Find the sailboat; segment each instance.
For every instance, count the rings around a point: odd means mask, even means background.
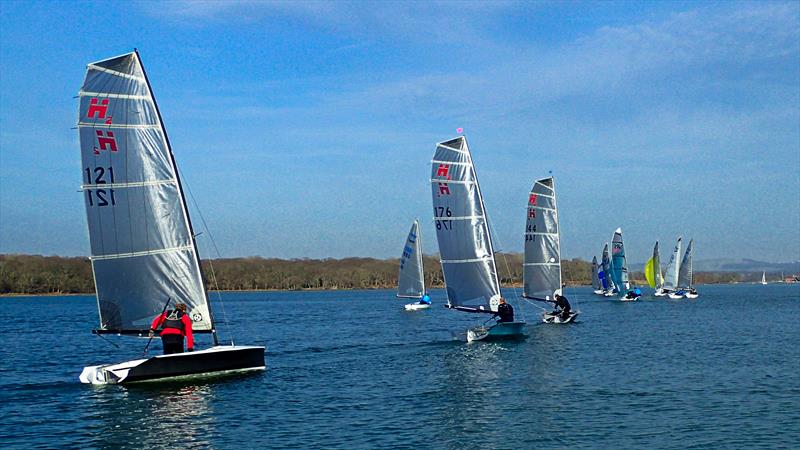
[[[617,290],[612,277],[611,260],[609,254],[609,244],[606,243],[602,252],[602,260],[601,258],[602,268],[601,279],[604,289],[604,296],[609,297],[616,295]]]
[[[682,237],[679,237],[672,253],[665,272],[665,279],[663,287],[663,290],[668,293],[669,298],[674,299],[678,299],[683,298],[683,293],[677,293],[680,262],[678,259],[680,255],[682,243]]]
[[[79,378],[81,382],[93,384],[117,384],[260,370],[265,369],[264,346],[219,345],[216,329],[204,284],[197,247],[181,183],[164,125],[138,52],[134,52],[89,64],[81,90],[78,126],[80,138],[83,180],[82,189],[85,203],[91,248],[91,256],[100,320],[96,334],[109,334],[146,336],[153,319],[171,304],[185,303],[195,333],[212,333],[214,347],[193,352],[162,355],[118,363],[85,367]]]
[[[624,294],[621,298],[622,301],[636,301],[641,295],[640,290],[631,288],[626,260],[621,228],[617,228],[612,239],[612,257],[611,261],[612,269],[612,275],[619,294]]]
[[[693,286],[693,239],[691,239],[687,247],[679,268],[678,283],[679,290],[675,294],[681,294],[687,298],[697,298],[699,294]]]
[[[764,270],[762,273],[762,276],[760,284],[765,285],[767,285],[768,284],[766,280],[766,274]]]
[[[592,265],[592,286],[594,294],[599,295],[603,295],[604,291],[600,276],[602,270],[598,266],[598,264],[596,256],[593,256]]]
[[[484,203],[468,144],[465,137],[460,136],[454,139],[438,143],[432,162],[431,182],[434,216],[441,263],[448,299],[447,307],[461,311],[493,314],[497,312],[501,295],[492,241],[488,226]],[[467,341],[495,338],[518,338],[525,335],[525,321],[499,322],[489,327],[481,326],[468,330]]]
[[[645,276],[651,288],[655,289],[654,295],[659,297],[668,295],[663,288],[664,280],[660,263],[659,244],[657,240],[653,250],[653,256],[648,260],[645,266]]]
[[[562,279],[560,251],[560,235],[554,179],[551,177],[535,181],[530,193],[527,208],[523,273],[523,297],[528,299],[549,302],[554,302],[556,295],[562,295]],[[570,323],[579,313],[575,311],[571,311],[566,317],[548,312],[543,313],[542,320],[546,323]]]
[[[419,221],[415,219],[408,234],[400,261],[400,266],[398,280],[398,288],[397,297],[418,299],[418,302],[404,305],[406,310],[418,310],[430,308],[431,304],[430,299],[426,294],[424,282],[423,263],[421,248],[421,238],[419,228]]]

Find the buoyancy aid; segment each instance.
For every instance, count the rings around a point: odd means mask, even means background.
[[[181,310],[172,310],[166,317],[162,323],[160,328],[163,330],[169,328],[180,330],[182,334],[185,332],[185,326],[182,320],[181,320],[184,314]]]

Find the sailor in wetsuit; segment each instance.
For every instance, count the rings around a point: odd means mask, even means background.
[[[426,292],[420,300],[419,304],[424,305],[430,305],[431,303],[431,299],[427,293]]]
[[[178,303],[174,309],[170,311],[166,311],[155,318],[151,325],[150,334],[152,336],[156,330],[161,329],[160,334],[164,351],[164,354],[184,353],[184,336],[186,336],[187,342],[187,349],[189,352],[193,351],[193,344],[192,321],[186,313],[187,306],[182,303]]]
[[[562,319],[566,319],[570,316],[571,306],[566,297],[556,293],[554,304],[556,309],[551,313],[554,315],[559,315]]]
[[[505,322],[514,322],[514,313],[513,308],[510,304],[506,303],[505,299],[501,297],[499,301],[498,309],[494,316],[498,316],[498,323]]]

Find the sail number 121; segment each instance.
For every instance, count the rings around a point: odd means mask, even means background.
[[[112,166],[106,167],[97,167],[92,170],[88,166],[85,170],[87,177],[87,184],[93,185],[114,184],[114,175]],[[88,200],[90,206],[99,206],[101,207],[110,205],[114,206],[116,204],[115,199],[114,189],[86,189]]]

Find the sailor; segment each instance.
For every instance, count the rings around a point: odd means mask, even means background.
[[[421,299],[419,303],[419,304],[424,305],[430,305],[431,303],[431,299],[427,293],[425,293]]]
[[[642,295],[642,292],[640,288],[635,286],[633,291],[636,297],[638,297]]]
[[[153,336],[154,332],[159,329],[161,330],[160,334],[164,351],[164,354],[184,353],[184,335],[187,339],[187,349],[189,352],[193,351],[193,341],[192,324],[191,320],[186,312],[187,308],[184,303],[177,303],[175,309],[163,313],[155,318],[151,325],[150,332],[150,336]]]
[[[564,319],[568,318],[571,310],[571,306],[566,297],[559,294],[555,294],[555,299],[554,304],[556,309],[553,313],[553,315],[560,315],[561,318]]]
[[[514,322],[514,314],[513,307],[505,301],[505,299],[501,297],[499,301],[498,309],[494,316],[498,316],[498,323],[503,322]]]

